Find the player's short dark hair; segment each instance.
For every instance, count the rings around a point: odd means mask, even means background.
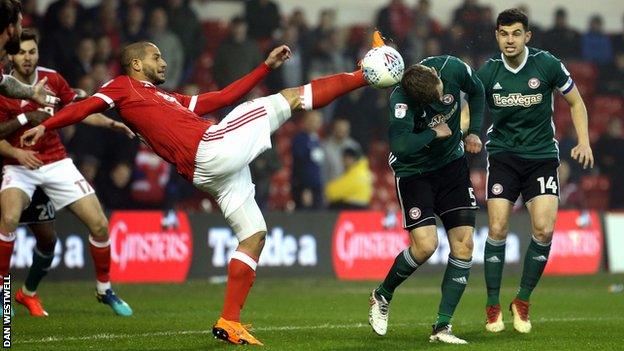
[[[434,102],[439,99],[439,93],[437,88],[439,84],[439,78],[428,68],[419,64],[410,66],[405,72],[401,81],[401,86],[408,94],[412,98],[419,104],[429,104]]]
[[[142,41],[140,42],[136,42],[128,45],[123,48],[120,55],[120,64],[123,70],[126,74],[130,72],[131,65],[133,59],[138,59],[142,60],[145,56],[146,52],[145,49],[149,46],[156,46],[152,42]]]
[[[17,24],[19,19],[19,15],[22,10],[21,0],[0,0],[0,32],[2,32],[11,24]]]
[[[36,45],[37,43],[38,45],[39,39],[37,32],[34,29],[28,28],[24,28],[20,37],[20,42],[28,41],[31,40],[35,41]]]
[[[507,9],[503,11],[498,15],[496,23],[496,28],[499,28],[501,26],[507,26],[511,25],[515,23],[521,23],[525,31],[529,31],[529,25],[528,16],[518,8],[510,8],[512,9]]]

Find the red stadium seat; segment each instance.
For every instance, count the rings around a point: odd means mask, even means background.
[[[581,178],[580,187],[583,192],[586,203],[586,207],[591,209],[606,210],[609,206],[609,192],[611,184],[609,178],[604,175],[589,175]]]

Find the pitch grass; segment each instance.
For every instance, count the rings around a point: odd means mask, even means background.
[[[613,283],[623,283],[624,275],[606,275],[575,277],[546,277],[532,298],[533,333],[526,335],[517,334],[510,323],[511,319],[505,308],[506,330],[498,335],[487,334],[483,329],[485,293],[482,275],[474,272],[453,323],[456,334],[471,342],[466,346],[430,344],[428,338],[439,300],[439,277],[414,276],[399,288],[391,306],[389,333],[384,337],[375,336],[367,324],[368,296],[375,282],[343,282],[330,279],[264,279],[260,276],[253,289],[243,316],[244,322],[253,322],[256,336],[267,345],[262,350],[415,350],[427,348],[451,350],[622,350],[622,333],[624,329],[624,294],[608,293],[608,286]],[[116,291],[133,306],[135,313],[131,318],[115,317],[107,307],[96,303],[93,294],[93,284],[84,282],[69,283],[43,282],[40,291],[50,316],[44,319],[30,318],[22,306],[18,306],[13,324],[13,348],[17,350],[232,350],[241,348],[213,339],[210,326],[218,318],[225,285],[213,285],[200,279],[180,285],[117,285]],[[506,277],[503,282],[502,301],[507,305],[514,295],[518,277]]]

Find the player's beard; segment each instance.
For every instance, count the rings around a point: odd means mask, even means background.
[[[165,81],[165,79],[158,76],[158,75],[155,69],[147,69],[149,70],[145,70],[145,76],[151,80],[153,84],[158,85],[163,84]]]
[[[16,36],[16,37],[9,38],[11,39],[5,44],[5,50],[7,54],[11,55],[15,55],[19,53],[20,47],[20,40],[19,36]]]

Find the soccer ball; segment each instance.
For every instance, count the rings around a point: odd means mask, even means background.
[[[374,48],[367,52],[361,63],[365,80],[372,86],[380,89],[389,87],[398,83],[402,78],[404,71],[404,62],[402,56],[393,48],[385,45],[383,46]]]

